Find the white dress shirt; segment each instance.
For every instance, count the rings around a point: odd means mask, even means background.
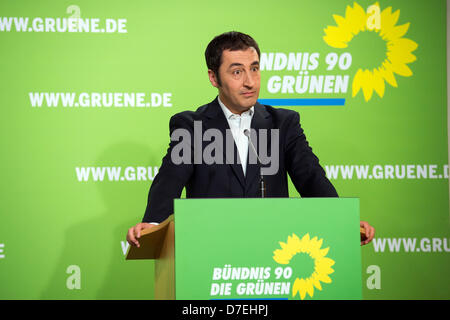
[[[249,131],[251,126],[251,122],[254,112],[254,105],[249,110],[244,112],[240,115],[232,113],[223,103],[218,97],[219,104],[227,120],[237,147],[241,164],[243,171],[245,177],[246,173],[246,169],[248,154],[249,145],[247,136],[245,136],[244,132],[247,128]],[[160,223],[153,222],[149,224],[157,225]]]
[[[227,120],[237,147],[241,164],[243,171],[245,177],[246,173],[246,167],[248,156],[249,145],[248,138],[244,133],[246,129],[250,130],[251,123],[254,112],[254,105],[249,110],[244,112],[240,115],[232,113],[223,103],[218,97],[218,101]]]

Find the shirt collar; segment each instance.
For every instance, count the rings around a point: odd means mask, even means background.
[[[221,108],[226,118],[227,119],[231,119],[232,117],[239,116],[239,115],[232,113],[223,103],[220,99],[220,97],[218,97],[218,101]],[[245,114],[247,114],[251,117],[253,116],[254,112],[254,106],[252,106],[249,110],[242,113],[241,116]]]

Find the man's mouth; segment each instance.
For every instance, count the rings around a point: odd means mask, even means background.
[[[251,91],[249,92],[243,92],[242,95],[246,97],[250,97],[255,95],[255,91]]]

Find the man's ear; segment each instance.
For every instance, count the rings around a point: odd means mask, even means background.
[[[219,87],[219,82],[217,78],[215,72],[210,69],[208,69],[208,73],[209,79],[212,85],[217,88]]]

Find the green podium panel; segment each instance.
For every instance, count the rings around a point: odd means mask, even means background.
[[[361,254],[359,224],[359,198],[266,198],[264,199],[175,199],[175,291],[176,299],[292,299],[296,300],[319,299],[362,299],[361,272]]]

